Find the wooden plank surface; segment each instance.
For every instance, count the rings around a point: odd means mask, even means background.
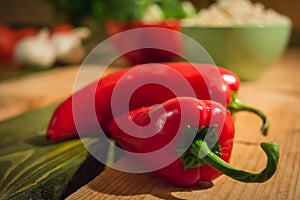
[[[242,100],[249,105],[254,106],[262,110],[268,116],[271,127],[269,135],[266,138],[259,133],[260,120],[254,115],[247,113],[240,113],[236,115],[236,133],[235,144],[231,164],[239,168],[257,172],[263,169],[266,163],[266,158],[259,147],[259,143],[263,141],[276,141],[280,146],[280,160],[277,172],[269,181],[259,184],[247,184],[236,181],[224,176],[222,176],[211,183],[201,184],[196,187],[187,189],[174,187],[163,181],[151,173],[139,174],[131,174],[109,169],[102,173],[92,181],[67,198],[70,199],[250,199],[300,199],[300,151],[299,147],[300,131],[300,106],[298,105],[300,101],[300,50],[289,50],[282,59],[264,73],[260,79],[254,82],[246,83],[242,84],[239,95]]]
[[[19,113],[26,112],[26,113],[0,122],[0,199],[50,199],[55,200],[62,199],[78,189],[91,180],[103,170],[105,166],[88,154],[85,147],[79,139],[57,142],[47,141],[45,137],[46,130],[53,112],[60,101],[64,100],[71,92],[76,79],[76,86],[79,82],[76,77],[79,66],[58,68],[49,71],[39,72],[35,72],[31,75],[15,77],[9,81],[1,82],[0,87],[1,118],[5,119]],[[81,75],[86,75],[80,84],[85,85],[89,82],[98,77],[97,71],[104,69],[97,66],[88,66]],[[107,146],[94,139],[86,138],[85,144],[89,146],[98,146],[100,152],[107,151]],[[37,109],[28,112],[25,111],[37,108]],[[111,68],[107,73],[113,72]],[[50,106],[43,106],[50,104]]]
[[[69,199],[196,199],[200,198],[221,199],[300,199],[300,151],[298,147],[300,130],[300,108],[298,104],[300,99],[300,49],[290,49],[281,60],[265,72],[259,80],[242,84],[239,96],[247,104],[260,108],[269,118],[271,126],[269,136],[263,137],[259,132],[260,121],[257,117],[247,113],[239,113],[236,117],[236,127],[237,131],[231,165],[247,170],[258,171],[264,167],[266,160],[262,151],[259,147],[259,143],[263,141],[274,141],[280,144],[281,154],[278,170],[273,178],[267,182],[260,184],[247,184],[238,182],[224,176],[220,177],[212,183],[200,185],[194,188],[186,189],[174,187],[162,181],[151,173],[141,174],[131,174],[109,169],[102,173],[92,181],[69,197]],[[0,120],[17,115],[32,109],[41,107],[66,98],[72,91],[78,68],[78,66],[61,68],[45,72],[26,76],[21,78],[0,83]],[[108,73],[118,69],[110,69]],[[86,83],[90,82],[88,78]]]
[[[74,85],[79,68],[79,66],[70,66],[64,67],[57,68],[47,72],[36,73],[22,77],[17,79],[13,79],[6,81],[0,82],[0,121],[6,118],[16,116],[22,113],[27,111],[45,106],[50,104],[54,102],[61,101],[66,98],[72,93]],[[80,80],[82,85],[86,85],[99,76],[99,73],[94,73],[99,71],[96,66],[89,66],[91,67],[84,70],[87,78],[83,79],[82,77]],[[104,73],[110,73],[118,69],[110,67]]]

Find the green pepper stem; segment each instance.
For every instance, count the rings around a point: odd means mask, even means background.
[[[215,169],[228,176],[236,180],[243,182],[264,182],[271,178],[275,172],[278,164],[279,156],[279,148],[278,144],[271,142],[264,142],[260,144],[261,147],[264,151],[268,159],[267,164],[264,170],[257,174],[237,169],[232,166],[224,161],[214,153],[210,150],[206,142],[202,140],[197,140],[192,144],[197,144],[190,147],[195,148],[199,149],[197,157],[204,163],[209,165]],[[194,150],[191,152],[195,152],[195,149]]]
[[[263,135],[267,135],[269,130],[269,124],[267,118],[263,112],[255,108],[250,107],[243,104],[237,97],[237,93],[233,92],[232,95],[232,99],[230,103],[227,108],[230,110],[231,114],[233,114],[237,112],[244,111],[250,112],[255,114],[259,116],[262,120],[263,121],[263,125],[261,127],[261,133],[262,131]]]

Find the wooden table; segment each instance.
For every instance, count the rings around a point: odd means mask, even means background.
[[[259,147],[259,143],[263,141],[276,141],[280,146],[280,160],[277,172],[269,181],[259,184],[247,184],[238,182],[223,175],[211,183],[188,189],[174,187],[162,181],[151,173],[139,174],[131,174],[108,169],[72,195],[67,199],[203,199],[300,199],[300,152],[299,148],[300,134],[300,49],[289,49],[281,59],[264,73],[259,80],[254,82],[242,83],[239,96],[247,104],[261,109],[268,117],[271,128],[268,136],[264,137],[259,133],[260,119],[250,113],[239,113],[236,117],[236,133],[235,144],[231,164],[242,169],[257,172],[264,168],[266,161],[263,151]],[[38,108],[63,99],[71,93],[78,67],[61,68],[44,73],[26,76],[16,80],[5,81],[0,83],[0,119],[11,117],[35,108]]]

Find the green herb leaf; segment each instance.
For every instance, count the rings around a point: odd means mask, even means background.
[[[92,179],[104,169],[103,165],[89,155],[79,139],[56,143],[45,140],[45,131],[51,116],[56,106],[56,105],[32,111],[18,117],[7,120],[0,123],[0,195],[1,199],[60,199],[75,191]],[[107,151],[107,147],[102,145],[95,139],[85,139],[85,144],[90,145],[94,145],[98,147],[100,151]]]
[[[181,1],[177,0],[162,0],[158,2],[158,4],[161,8],[163,12],[166,19],[175,18],[173,19],[178,19],[187,17],[187,15],[184,10],[182,6],[182,5]]]
[[[179,0],[112,0],[108,1],[90,0],[46,0],[51,3],[54,8],[55,16],[59,16],[63,20],[65,20],[70,23],[76,26],[84,25],[84,23],[92,19],[99,25],[103,26],[107,20],[115,20],[121,22],[128,22],[137,21],[142,19],[146,11],[150,6],[154,4],[159,6],[162,11],[164,15],[164,19],[178,19],[188,17],[192,11],[191,4],[188,9],[185,10],[184,3]]]

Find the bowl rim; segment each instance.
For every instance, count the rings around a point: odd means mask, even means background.
[[[181,29],[182,28],[195,29],[236,29],[245,28],[243,29],[257,28],[261,29],[266,28],[273,28],[286,27],[290,28],[292,24],[290,21],[285,21],[287,22],[270,23],[266,23],[248,24],[241,24],[223,25],[186,25],[180,24]]]

